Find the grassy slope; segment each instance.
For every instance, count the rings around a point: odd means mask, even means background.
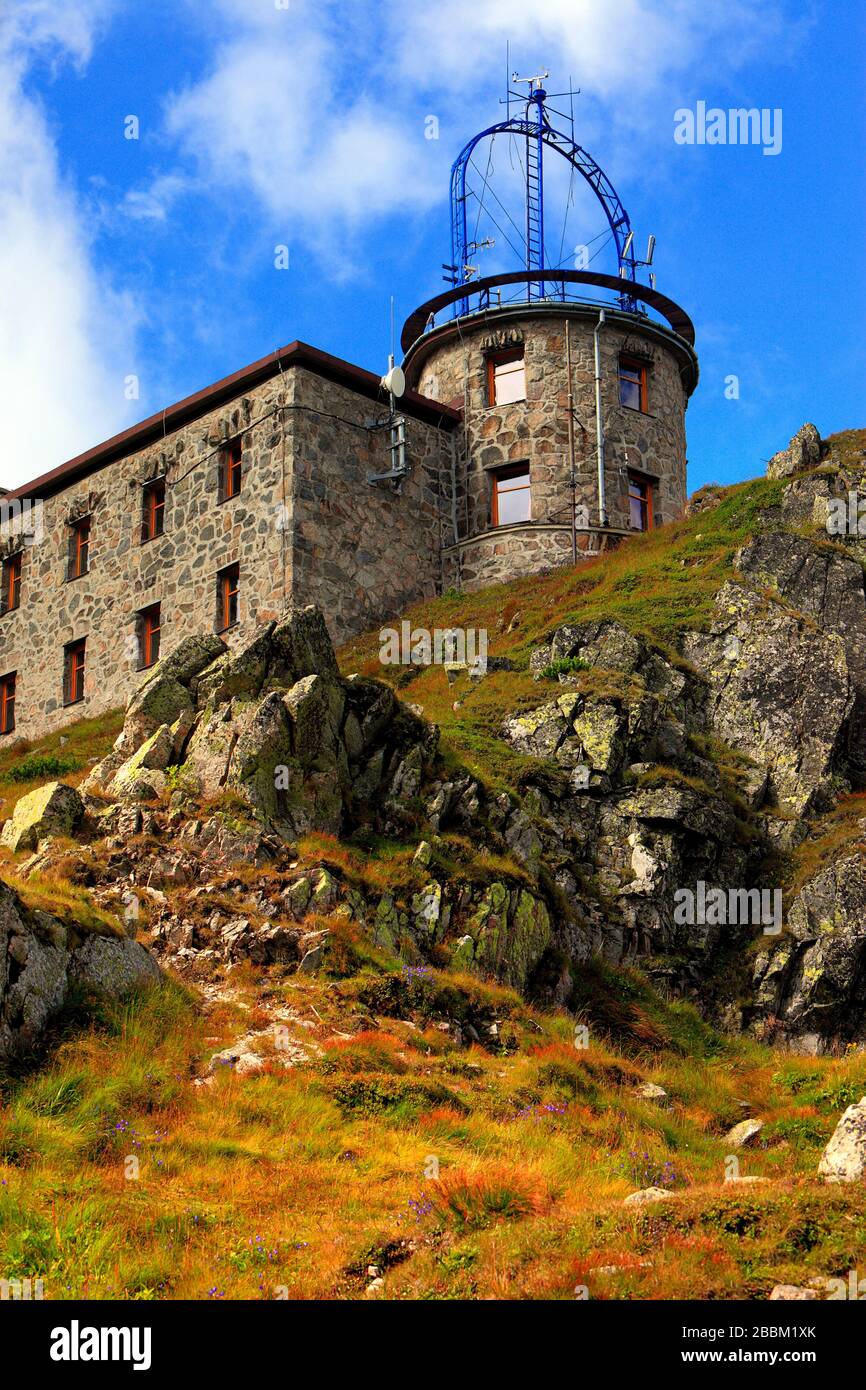
[[[5,740],[0,748],[0,819],[7,818],[19,797],[50,780],[58,780],[74,786],[84,779],[93,764],[107,753],[122,727],[123,711],[119,709],[91,719],[80,720],[37,740]]]
[[[583,1283],[593,1298],[765,1297],[775,1282],[802,1282],[815,1274],[840,1275],[866,1262],[866,1214],[859,1189],[827,1188],[813,1178],[818,1156],[842,1108],[866,1091],[866,1057],[818,1061],[779,1056],[753,1043],[716,1038],[686,1006],[663,1006],[629,973],[592,979],[588,1049],[576,1049],[569,1019],[535,1013],[507,991],[443,976],[383,977],[368,969],[339,981],[271,981],[267,1003],[292,1009],[291,1035],[321,1048],[321,1055],[288,1072],[271,1063],[255,1078],[223,1071],[210,1088],[191,1085],[211,1052],[257,1021],[264,1000],[249,980],[239,1001],[201,1018],[181,991],[169,985],[67,1037],[48,1065],[7,1085],[0,1129],[0,1266],[8,1278],[43,1277],[47,1298],[190,1298],[359,1297],[371,1263],[386,1269],[386,1297],[570,1298]],[[461,992],[501,1018],[501,1053],[459,1048],[434,1023],[441,1000]],[[725,1128],[741,1118],[744,1097],[766,1122],[762,1147],[741,1153],[742,1172],[772,1179],[753,1188],[724,1185]],[[669,1185],[674,1199],[641,1212],[621,1206],[624,1195],[651,1182]],[[672,1097],[667,1111],[635,1098],[641,1080],[658,1081]],[[389,996],[394,1018],[372,1012]],[[128,1156],[138,1158],[139,1176],[129,1178]]]

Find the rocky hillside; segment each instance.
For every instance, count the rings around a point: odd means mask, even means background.
[[[757,1140],[775,1181],[791,1162],[807,1184],[863,1175],[865,1122],[854,1103],[866,1089],[866,740],[866,610],[863,538],[827,531],[834,499],[866,487],[866,431],[823,440],[807,425],[758,482],[698,493],[685,520],[637,539],[594,564],[471,595],[450,594],[404,615],[411,629],[486,628],[491,642],[487,668],[381,665],[377,633],[335,656],[317,609],[290,610],[237,653],[214,637],[189,636],[144,682],[118,725],[78,729],[3,756],[0,784],[23,794],[5,808],[0,909],[0,1053],[10,1077],[0,1131],[0,1157],[22,1177],[66,1151],[101,1166],[120,1150],[89,1131],[95,1100],[86,1060],[113,1070],[100,1039],[128,1009],[145,1010],[132,1031],[186,1075],[184,1098],[165,1078],[149,1108],[186,1114],[225,1102],[252,1116],[260,1103],[232,1087],[276,1087],[311,1143],[302,1104],[335,1106],[332,1123],[375,1126],[388,1150],[404,1130],[433,1146],[436,1171],[416,1173],[418,1231],[396,1235],[371,1270],[426,1252],[412,1268],[436,1270],[437,1247],[456,1275],[473,1265],[454,1233],[512,1218],[552,1230],[565,1190],[552,1172],[477,1174],[472,1156],[488,1124],[562,1131],[604,1173],[605,1200],[623,1201],[616,1184],[657,1191],[724,1183],[723,1156]],[[302,1287],[349,1294],[383,1277],[332,1257]],[[756,1296],[789,1277],[831,1277],[835,1269],[802,1268],[795,1250],[789,1270],[767,1269],[747,1291]],[[704,1200],[669,1222],[671,1240],[688,1243],[703,1220]],[[58,1111],[38,1101],[70,1068],[77,1078]],[[734,1264],[708,1297],[746,1288]],[[849,1112],[817,1178],[817,1162],[842,1109]],[[91,1136],[80,1150],[64,1130],[66,1114]],[[162,1016],[186,1038],[158,1041]]]

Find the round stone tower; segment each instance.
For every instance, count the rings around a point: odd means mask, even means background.
[[[423,394],[463,410],[464,425],[454,469],[453,532],[445,551],[445,583],[469,589],[591,556],[637,531],[651,529],[682,514],[686,499],[685,410],[698,377],[691,326],[680,311],[672,313],[676,327],[612,305],[579,303],[555,299],[476,309],[415,336],[413,319],[406,325],[411,340],[403,362],[408,384]],[[430,308],[426,304],[415,317],[429,323]]]
[[[421,306],[404,324],[402,339],[407,384],[425,395],[463,410],[463,431],[457,435],[451,482],[451,528],[445,544],[444,583],[470,589],[594,555],[638,531],[649,530],[682,514],[686,499],[685,409],[699,377],[692,322],[672,300],[636,280],[636,268],[651,263],[655,242],[651,237],[646,261],[636,261],[629,219],[610,182],[586,152],[549,124],[541,78],[533,78],[524,112],[471,139],[452,169],[452,288]],[[525,139],[526,264],[522,270],[480,278],[470,260],[486,243],[468,240],[466,177],[477,142],[498,134]],[[544,266],[543,149],[563,155],[588,182],[605,211],[618,259],[618,275]]]

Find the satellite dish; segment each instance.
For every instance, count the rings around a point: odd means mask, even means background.
[[[398,366],[393,366],[386,375],[381,378],[381,383],[384,389],[396,397],[400,397],[404,394],[406,387],[405,375],[402,369]]]

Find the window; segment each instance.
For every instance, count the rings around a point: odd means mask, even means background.
[[[68,570],[68,579],[74,579],[82,576],[89,571],[89,552],[91,525],[91,517],[85,517],[73,524],[71,528]]]
[[[629,472],[628,482],[629,522],[631,528],[640,531],[647,531],[653,527],[653,509],[652,484],[646,476],[640,474]]]
[[[522,463],[495,470],[493,474],[492,515],[492,524],[496,526],[529,521],[531,512],[529,467],[529,463]]]
[[[10,673],[0,679],[0,734],[6,734],[12,732],[15,726],[15,701],[17,673]]]
[[[633,359],[621,357],[619,363],[619,381],[620,403],[625,407],[647,413],[647,372],[646,365]]]
[[[68,705],[84,700],[85,658],[86,639],[81,639],[67,645],[64,649],[64,703]]]
[[[143,508],[141,541],[144,543],[162,535],[164,531],[164,520],[166,493],[166,484],[164,478],[159,478],[145,485],[143,489]]]
[[[525,372],[524,353],[522,348],[489,356],[487,362],[488,382],[488,406],[507,404],[525,399]]]
[[[236,440],[226,449],[221,458],[220,479],[220,501],[229,500],[239,495],[241,490],[243,449],[241,440]]]
[[[138,615],[139,669],[145,669],[154,665],[159,659],[161,624],[161,606],[158,602],[140,611]]]
[[[238,623],[239,565],[233,564],[220,571],[217,577],[217,631],[223,631]]]
[[[2,612],[5,613],[18,608],[20,603],[20,595],[22,564],[22,555],[19,553],[10,557],[3,562],[2,577]]]

